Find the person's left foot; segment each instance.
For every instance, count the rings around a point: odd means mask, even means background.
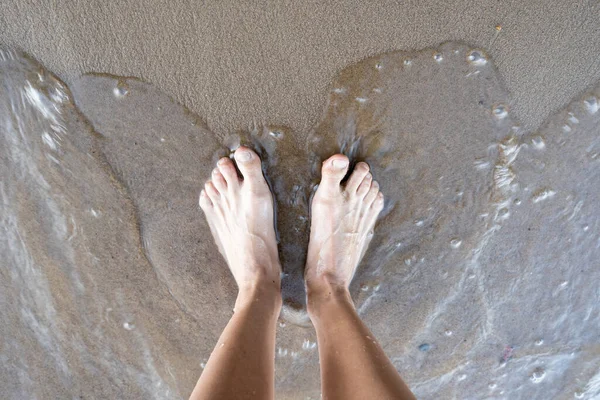
[[[274,225],[273,198],[268,185],[263,176],[259,156],[247,147],[239,147],[234,154],[237,166],[243,177],[239,178],[234,163],[228,158],[221,158],[212,173],[212,179],[208,181],[200,194],[199,204],[205,214],[213,236],[233,275],[240,289],[268,283],[275,284],[279,289],[281,268],[279,260]]]

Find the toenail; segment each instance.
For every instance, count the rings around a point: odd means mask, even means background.
[[[348,164],[348,160],[340,159],[336,159],[334,160],[333,160],[332,164],[334,168],[339,169],[345,168]]]
[[[227,163],[228,158],[224,158],[226,157],[222,158],[218,161],[218,165],[225,165],[226,161]]]
[[[216,175],[220,172],[219,171],[218,169],[214,169],[212,172],[213,175]]]
[[[250,151],[246,150],[239,150],[235,152],[235,157],[238,161],[245,162],[249,161],[252,157],[252,155]]]

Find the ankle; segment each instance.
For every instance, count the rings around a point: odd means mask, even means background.
[[[234,309],[236,312],[249,307],[259,307],[267,312],[271,312],[274,314],[279,315],[282,305],[281,291],[279,282],[267,281],[246,283],[239,286],[239,290]]]
[[[322,313],[328,310],[342,306],[349,306],[354,308],[354,304],[351,297],[348,287],[344,285],[339,285],[325,280],[318,285],[307,285],[307,311],[311,320],[315,321],[320,315]]]

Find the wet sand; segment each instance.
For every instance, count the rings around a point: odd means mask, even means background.
[[[448,397],[525,396],[533,398],[595,396],[598,373],[593,364],[599,353],[592,328],[597,322],[592,282],[596,278],[598,215],[593,206],[598,198],[598,114],[591,90],[536,129],[543,117],[530,110],[553,109],[572,100],[559,97],[598,79],[594,62],[570,67],[557,81],[577,83],[559,90],[541,82],[561,70],[529,67],[502,76],[502,52],[496,69],[491,57],[508,29],[504,23],[499,35],[492,25],[488,54],[458,42],[416,52],[385,53],[339,71],[340,65],[311,95],[319,104],[315,122],[300,93],[324,77],[288,79],[294,93],[282,92],[263,74],[284,75],[291,73],[272,66],[262,70],[262,97],[246,93],[257,75],[235,88],[236,78],[231,77],[204,82],[239,94],[220,109],[218,93],[179,97],[182,80],[168,88],[143,73],[137,74],[156,84],[110,75],[79,76],[81,64],[73,61],[66,72],[57,66],[73,93],[45,71],[39,82],[36,62],[20,61],[1,64],[5,86],[1,114],[23,125],[4,124],[3,171],[9,172],[11,184],[3,192],[8,238],[0,249],[9,261],[2,276],[13,284],[2,298],[3,314],[6,357],[17,360],[6,364],[1,374],[13,383],[1,389],[10,395],[37,393],[41,397],[76,393],[136,398],[153,392],[159,398],[181,398],[188,394],[229,314],[224,312],[233,302],[233,283],[211,240],[196,203],[197,191],[216,158],[243,141],[258,149],[277,197],[286,304],[278,330],[276,387],[280,398],[317,397],[319,384],[314,334],[303,310],[301,270],[307,231],[308,201],[318,177],[318,162],[335,150],[369,162],[388,197],[387,206],[372,246],[352,287],[360,312],[420,398]],[[511,80],[537,80],[546,102],[536,102],[529,92],[508,95]],[[564,37],[579,41],[593,31],[584,17],[555,41],[572,51]],[[333,63],[359,56],[339,53],[345,46],[323,40]],[[575,60],[584,60],[595,44],[591,38]],[[532,22],[532,13],[512,11],[506,15]],[[259,26],[235,25],[253,39]],[[233,31],[222,34],[213,26],[216,41],[232,39]],[[34,49],[28,49],[52,71],[52,62]],[[547,11],[562,12],[576,19],[581,8]],[[104,384],[86,388],[95,375],[103,376]],[[234,68],[261,68],[248,59]],[[188,110],[171,100],[163,91],[189,106]],[[110,67],[84,70],[117,73]],[[57,373],[46,374],[44,365],[55,366]],[[38,350],[25,350],[25,343],[36,343]],[[209,109],[194,114],[204,101]],[[316,74],[310,62],[301,68]],[[304,112],[291,112],[294,101]],[[29,166],[22,173],[15,165]]]

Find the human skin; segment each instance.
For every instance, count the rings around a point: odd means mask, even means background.
[[[200,205],[205,214],[217,246],[227,262],[239,288],[233,316],[220,337],[192,394],[190,399],[272,399],[274,395],[274,368],[276,323],[282,304],[280,284],[281,271],[274,228],[273,197],[263,175],[259,156],[248,148],[240,147],[233,156],[241,174],[240,178],[232,161],[226,157],[220,160],[200,195]],[[349,160],[338,153],[325,161],[322,168],[322,179],[313,199],[311,229],[305,272],[308,312],[317,333],[324,399],[415,399],[369,330],[362,322],[355,309],[348,288],[355,271],[371,240],[376,220],[383,207],[383,196],[366,163],[358,163],[345,185],[341,183],[348,170]]]

